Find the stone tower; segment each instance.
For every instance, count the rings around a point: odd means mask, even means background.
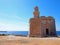
[[[34,18],[39,18],[39,11],[37,5],[34,9],[33,15],[34,13]]]
[[[39,16],[40,13],[38,8],[37,5],[34,9],[33,15],[34,13],[34,18],[31,18],[29,22],[30,24],[30,32],[29,36],[34,37],[39,37],[52,36],[56,36],[56,30],[55,23],[55,19],[53,17],[49,16],[47,17],[43,16]]]

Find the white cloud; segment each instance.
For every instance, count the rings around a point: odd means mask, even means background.
[[[28,25],[18,25],[14,24],[16,25],[10,24],[8,24],[0,23],[0,31],[28,31],[29,28]]]
[[[59,31],[60,31],[60,24],[58,23],[56,23],[56,30]]]
[[[56,30],[59,31],[60,31],[60,26],[56,26]]]
[[[23,22],[24,22],[25,17],[20,17],[15,13],[16,14],[12,14],[2,13],[0,11],[0,17],[3,16],[1,17],[10,18],[16,19]]]
[[[24,18],[20,17],[15,14],[12,14],[0,13],[0,18],[1,16],[4,17],[8,18],[6,17],[15,19],[20,20],[18,22],[13,24],[14,23],[10,23],[8,22],[9,23],[1,22],[0,23],[0,31],[25,31],[29,30],[29,26],[27,21],[26,23],[24,20]]]
[[[60,27],[56,27],[56,31],[60,31]]]

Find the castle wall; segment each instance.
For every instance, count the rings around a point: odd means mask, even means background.
[[[43,37],[48,35],[46,33],[46,29],[48,29],[49,35],[48,36],[52,36],[52,35],[56,34],[55,24],[55,20],[51,18],[43,17],[41,18],[31,18],[30,21],[30,36]]]
[[[35,19],[30,19],[30,36],[37,36],[37,37],[41,36],[40,24],[39,19],[37,19],[33,18]]]

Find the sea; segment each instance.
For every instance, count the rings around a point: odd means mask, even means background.
[[[30,31],[0,31],[0,34],[12,35],[21,35],[28,36],[29,32]],[[56,31],[56,34],[60,36],[60,31]]]

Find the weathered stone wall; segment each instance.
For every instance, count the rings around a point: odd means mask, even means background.
[[[55,21],[53,18],[43,17],[39,17],[41,18],[31,18],[30,21],[30,36],[41,37],[47,36],[48,35],[46,33],[46,29],[48,29],[48,31],[49,35],[48,36],[53,36],[51,35],[55,36],[53,35],[56,34]]]
[[[30,36],[40,36],[40,24],[39,19],[35,18],[33,19],[31,19],[30,22]]]

